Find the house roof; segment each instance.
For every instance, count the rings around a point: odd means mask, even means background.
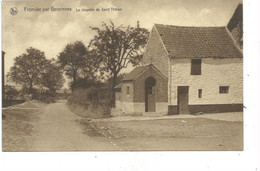
[[[175,26],[169,25],[155,24],[155,27],[158,32],[167,51],[170,57],[177,58],[183,57],[192,58],[215,57],[242,57],[242,53],[236,44],[235,41],[226,27],[193,27]]]
[[[134,80],[137,76],[138,78],[139,74],[141,74],[144,70],[150,66],[151,65],[147,65],[143,66],[140,66],[135,68],[123,78],[123,81],[127,81]]]

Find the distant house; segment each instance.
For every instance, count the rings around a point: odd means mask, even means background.
[[[227,27],[233,36],[237,43],[239,45],[242,50],[243,46],[243,4],[240,3],[237,7],[232,17],[228,23]]]
[[[138,113],[153,112],[159,114],[184,114],[204,112],[202,113],[209,113],[239,111],[243,111],[243,54],[236,40],[231,33],[228,27],[188,27],[167,25],[155,24],[151,31],[146,50],[143,59],[143,66],[137,67],[124,78],[121,84],[117,87],[116,100],[117,100],[116,107],[126,113]]]

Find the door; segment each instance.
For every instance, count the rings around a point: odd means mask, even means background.
[[[189,91],[189,87],[187,86],[178,86],[178,113],[181,114],[189,114],[189,105],[188,107],[189,99],[188,93]]]
[[[150,77],[146,79],[145,84],[145,112],[154,112],[156,111],[155,94],[155,85],[156,81],[155,80],[153,77]]]

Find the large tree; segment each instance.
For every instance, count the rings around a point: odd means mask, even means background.
[[[101,73],[105,72],[109,73],[112,80],[111,90],[112,94],[111,95],[111,101],[113,106],[114,104],[115,95],[114,88],[116,85],[116,81],[119,73],[122,69],[127,67],[129,63],[136,65],[142,60],[143,50],[147,42],[149,34],[148,30],[139,26],[139,22],[137,22],[137,26],[133,27],[129,26],[125,27],[122,26],[116,27],[111,20],[110,24],[102,23],[102,28],[94,27],[90,27],[97,33],[91,41],[89,46],[97,58],[99,58],[102,62],[100,69]]]
[[[23,54],[15,58],[14,64],[15,65],[11,67],[10,71],[7,75],[7,76],[11,81],[24,87],[29,89],[29,93],[33,93],[33,86],[38,85],[40,84],[40,80],[42,72],[44,72],[47,61],[47,60],[43,52],[37,49],[31,47],[31,48],[26,49],[26,53]]]
[[[55,60],[49,60],[46,65],[45,70],[45,71],[41,76],[41,84],[42,86],[47,88],[51,91],[56,92],[54,91],[61,89],[65,81],[63,77],[63,72],[62,72],[60,67],[53,61]]]
[[[87,48],[86,47],[83,42],[79,41],[77,41],[74,43],[67,44],[63,51],[58,55],[58,63],[64,70],[67,77],[72,78],[72,83],[76,83],[78,77],[79,71],[86,67],[87,62],[86,62],[88,57],[89,57]]]

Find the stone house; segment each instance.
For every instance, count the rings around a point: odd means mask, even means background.
[[[226,26],[220,27],[189,27],[155,24],[152,28],[143,59],[143,66],[137,67],[130,72],[123,80],[121,84],[117,87],[116,100],[116,107],[126,113],[139,113],[154,112],[157,114],[177,114],[206,113],[213,113],[237,111],[243,111],[243,54],[236,40],[232,35],[230,30]]]

